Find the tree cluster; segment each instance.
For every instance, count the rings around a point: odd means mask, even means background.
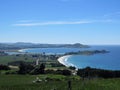
[[[78,75],[84,78],[92,78],[96,77],[107,78],[116,78],[120,77],[120,71],[116,71],[108,70],[99,69],[87,67],[83,69],[78,69],[77,74]]]
[[[27,64],[22,62],[19,66],[19,69],[18,74],[44,74],[45,72],[45,66],[46,65],[42,64],[39,66],[34,66],[30,64]]]
[[[29,74],[35,74],[33,75],[40,74],[45,74],[45,65],[42,63],[41,65],[34,68],[34,70]]]
[[[34,68],[34,66],[33,65],[27,64],[23,62],[21,62],[19,66],[19,69],[18,73],[21,74],[26,74],[31,72]]]
[[[62,75],[69,76],[71,75],[71,71],[66,69],[64,70],[46,70],[45,73],[48,74],[58,74]]]
[[[0,65],[0,70],[10,70],[10,68],[6,65]]]
[[[32,62],[18,61],[14,61],[12,62],[8,62],[8,65],[16,66],[20,66],[21,63],[23,63],[27,65],[30,64],[31,65],[36,63],[34,61]]]
[[[65,67],[65,66],[59,63],[50,63],[51,67]]]

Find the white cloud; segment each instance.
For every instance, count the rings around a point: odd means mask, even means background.
[[[13,26],[39,26],[52,25],[65,25],[69,24],[67,25],[72,24],[83,24],[92,23],[92,21],[55,21],[53,22],[47,22],[33,23],[25,23],[13,24]]]
[[[71,25],[84,24],[98,23],[108,23],[113,22],[113,20],[107,19],[105,20],[88,20],[74,21],[59,21],[45,22],[39,22],[35,23],[31,22],[32,23],[28,22],[20,22],[22,23],[13,24],[13,26],[41,26],[54,25]]]

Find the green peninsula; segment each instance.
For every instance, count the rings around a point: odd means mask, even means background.
[[[72,52],[65,53],[65,55],[89,55],[98,54],[102,54],[109,53],[109,51],[105,50],[83,50],[85,51]]]

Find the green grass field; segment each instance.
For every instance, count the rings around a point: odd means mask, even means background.
[[[30,62],[34,62],[37,60],[33,58],[32,55],[18,55],[20,56],[12,55],[7,55],[5,56],[0,56],[0,64],[6,65],[11,62],[19,61]],[[41,61],[40,59],[39,63],[46,63],[46,69],[66,69],[66,67],[65,66],[53,67],[52,68],[51,63],[58,63],[56,64],[60,63],[56,60],[54,60],[48,59],[50,60],[46,59],[44,59],[41,55]],[[12,66],[11,68],[13,69]],[[48,57],[48,56],[47,55],[47,57]]]
[[[34,61],[30,56],[26,57],[22,56],[24,55],[18,56],[13,55],[10,55],[6,56],[0,56],[0,64],[8,64],[10,62],[19,61],[32,62]],[[28,58],[27,59],[27,60],[24,59]]]
[[[68,90],[68,84],[66,76],[58,75],[37,75],[38,76],[31,75],[0,75],[0,90]],[[72,90],[120,90],[120,79],[98,79],[88,80],[84,80],[84,81],[78,78],[80,77],[77,76],[74,76],[69,78],[72,78]],[[39,83],[33,83],[33,82],[36,78],[37,76],[41,79],[44,79],[46,77],[50,79],[49,81],[45,82],[43,81]]]
[[[5,75],[6,72],[13,72],[18,71],[18,66],[17,68],[13,66],[12,65],[12,69],[8,71],[3,71],[5,70],[0,71],[0,90],[68,90],[68,82],[69,78],[72,82],[71,81],[72,90],[120,90],[120,78],[112,79],[99,79],[83,80],[78,76],[69,76],[69,77],[61,75],[52,75],[48,74],[42,75],[16,75],[18,74],[10,75]],[[7,64],[8,62],[19,61],[33,62],[35,60],[30,56],[26,56],[22,55],[18,56],[13,55],[9,56],[11,55],[7,56],[0,56],[0,64]],[[67,67],[51,67],[49,63],[58,63],[58,61],[56,60],[47,60],[47,61],[46,69],[64,69]],[[33,81],[37,78],[35,77],[39,77],[42,81],[43,80],[42,82],[38,83],[33,83]],[[45,78],[47,78],[47,82],[43,81],[45,80]]]

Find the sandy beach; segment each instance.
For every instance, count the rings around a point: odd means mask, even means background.
[[[25,53],[25,50],[30,49],[28,48],[26,49],[22,49],[18,50],[18,52]]]
[[[65,55],[67,56],[63,56],[59,58],[58,59],[59,62],[67,67],[71,66],[75,66],[71,63],[67,62],[68,58],[72,56],[73,55]]]
[[[23,49],[19,49],[21,50],[18,50],[18,52],[23,52]]]

